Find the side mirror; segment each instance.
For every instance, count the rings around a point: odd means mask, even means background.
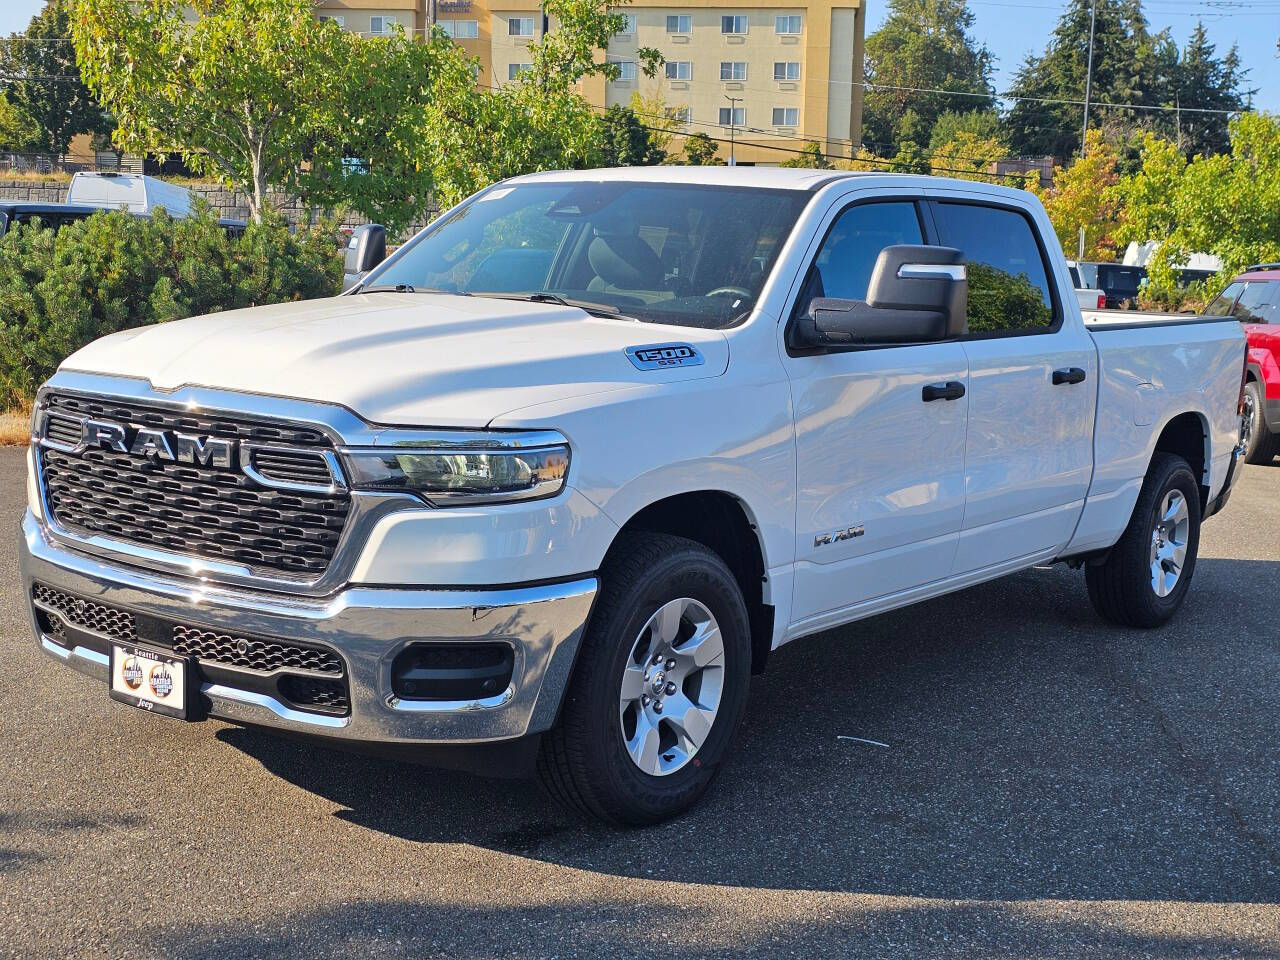
[[[925,343],[950,339],[967,333],[968,280],[961,250],[934,246],[897,245],[885,248],[879,255],[870,280],[866,302],[820,297],[811,301],[806,314],[793,324],[792,346],[804,348]]]
[[[376,224],[367,224],[356,228],[351,235],[345,254],[343,290],[349,289],[357,283],[371,270],[386,259],[386,232],[383,226]]]

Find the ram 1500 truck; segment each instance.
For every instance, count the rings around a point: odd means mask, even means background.
[[[342,296],[207,316],[115,333],[72,355],[38,394],[20,551],[33,631],[45,652],[98,681],[84,692],[191,721],[209,717],[504,774],[537,771],[556,797],[586,813],[620,825],[660,821],[694,804],[725,761],[748,700],[749,681],[781,643],[1050,561],[1082,566],[1091,600],[1103,618],[1138,628],[1161,625],[1184,603],[1194,573],[1201,520],[1223,508],[1235,476],[1246,343],[1234,319],[1085,327],[1053,228],[1034,196],[1009,189],[939,179],[772,169],[659,167],[531,175],[496,184],[444,214]]]

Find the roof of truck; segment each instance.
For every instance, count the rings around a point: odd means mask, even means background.
[[[1011,188],[971,181],[929,176],[890,173],[751,166],[661,166],[603,168],[586,170],[550,171],[519,176],[505,182],[598,182],[607,181],[747,187],[814,191],[836,180],[855,178],[883,181],[886,185],[932,187],[963,185],[964,189],[993,194],[1022,193]]]

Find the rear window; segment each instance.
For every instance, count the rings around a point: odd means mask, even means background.
[[[960,203],[939,203],[934,206],[935,219],[944,245],[960,249],[967,259],[969,282],[968,324],[970,334],[1046,332],[1054,325],[1054,304],[1043,254],[1032,225],[1023,213],[1011,209]]]

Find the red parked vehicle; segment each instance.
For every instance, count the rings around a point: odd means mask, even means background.
[[[1280,452],[1280,263],[1254,266],[1236,278],[1206,309],[1205,316],[1235,316],[1244,326],[1248,343],[1248,359],[1244,399],[1245,424],[1242,438],[1248,463],[1269,465]]]

